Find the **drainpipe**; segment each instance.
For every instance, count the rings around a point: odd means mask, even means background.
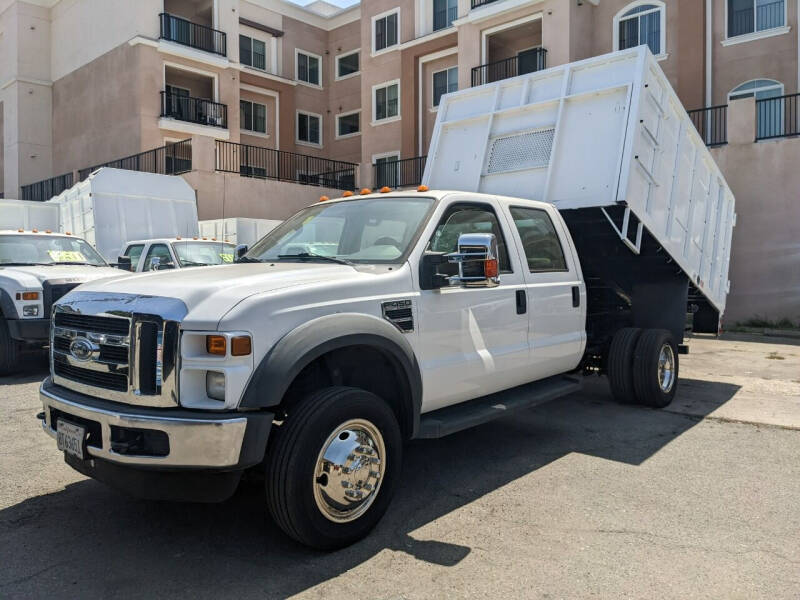
[[[713,71],[712,67],[713,49],[713,0],[706,0],[705,12],[706,12],[706,48],[705,91],[705,106],[708,107],[712,106],[713,97],[712,76]],[[800,7],[800,0],[798,0],[798,4]]]

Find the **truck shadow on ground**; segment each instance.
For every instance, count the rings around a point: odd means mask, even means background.
[[[637,466],[697,424],[701,418],[616,404],[609,399],[604,381],[594,380],[578,394],[440,440],[411,442],[406,448],[402,485],[386,516],[373,533],[356,545],[328,555],[309,550],[288,539],[269,518],[260,486],[248,481],[231,500],[219,505],[175,504],[141,501],[124,496],[92,480],[82,480],[52,494],[32,498],[0,512],[0,596],[30,598],[66,592],[79,597],[149,597],[160,596],[219,597],[284,597],[304,591],[359,566],[384,551],[408,553],[421,560],[450,568],[472,552],[469,546],[422,539],[425,533],[417,530],[501,487],[571,453],[580,453]],[[730,400],[739,387],[715,382],[709,411]],[[54,451],[47,460],[60,460]]]

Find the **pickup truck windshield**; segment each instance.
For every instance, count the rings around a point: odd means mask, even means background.
[[[172,242],[174,251],[182,267],[216,265],[233,263],[235,246],[229,243],[208,241],[209,242],[192,241]]]
[[[245,257],[249,260],[265,261],[301,259],[308,260],[334,258],[356,263],[396,263],[404,259],[434,200],[427,197],[393,197],[369,198],[317,204],[298,213],[279,226],[255,245]]]
[[[103,267],[108,266],[105,261],[88,243],[81,239],[51,235],[18,235],[0,235],[0,266],[47,265],[65,264],[88,265]]]

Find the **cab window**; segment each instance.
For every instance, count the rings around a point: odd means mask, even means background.
[[[463,234],[476,233],[493,233],[497,239],[500,269],[500,273],[508,273],[512,272],[506,243],[496,215],[493,209],[487,205],[467,204],[453,204],[443,215],[429,243],[429,249],[434,252],[442,252],[449,253],[456,252],[459,236]],[[455,275],[458,270],[458,264],[447,264],[439,267],[439,271],[444,274]]]
[[[560,241],[550,217],[544,210],[518,207],[511,207],[510,212],[521,239],[530,272],[551,272],[568,271],[564,254]]]
[[[124,255],[130,258],[131,262],[131,271],[136,272],[139,264],[144,247],[144,244],[135,244],[137,245],[132,245],[127,248]]]
[[[158,258],[159,260],[158,270],[169,269],[175,268],[170,252],[166,245],[162,244],[155,244],[150,247],[147,253],[144,266],[143,264],[143,271],[149,271],[153,270],[152,265],[152,258]]]

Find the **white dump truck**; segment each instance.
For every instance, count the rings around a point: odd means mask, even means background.
[[[439,112],[426,179],[449,188],[362,195],[321,202],[300,211],[257,243],[233,265],[128,276],[118,280],[85,285],[56,303],[52,319],[51,376],[41,385],[41,424],[72,468],[137,495],[154,498],[221,500],[233,493],[245,469],[262,469],[266,480],[266,508],[288,536],[323,550],[341,547],[365,536],[384,514],[400,481],[404,440],[445,436],[577,391],[585,374],[607,375],[616,398],[655,407],[667,406],[676,393],[688,291],[691,284],[719,312],[724,306],[734,198],[653,57],[643,47],[447,95]]]

